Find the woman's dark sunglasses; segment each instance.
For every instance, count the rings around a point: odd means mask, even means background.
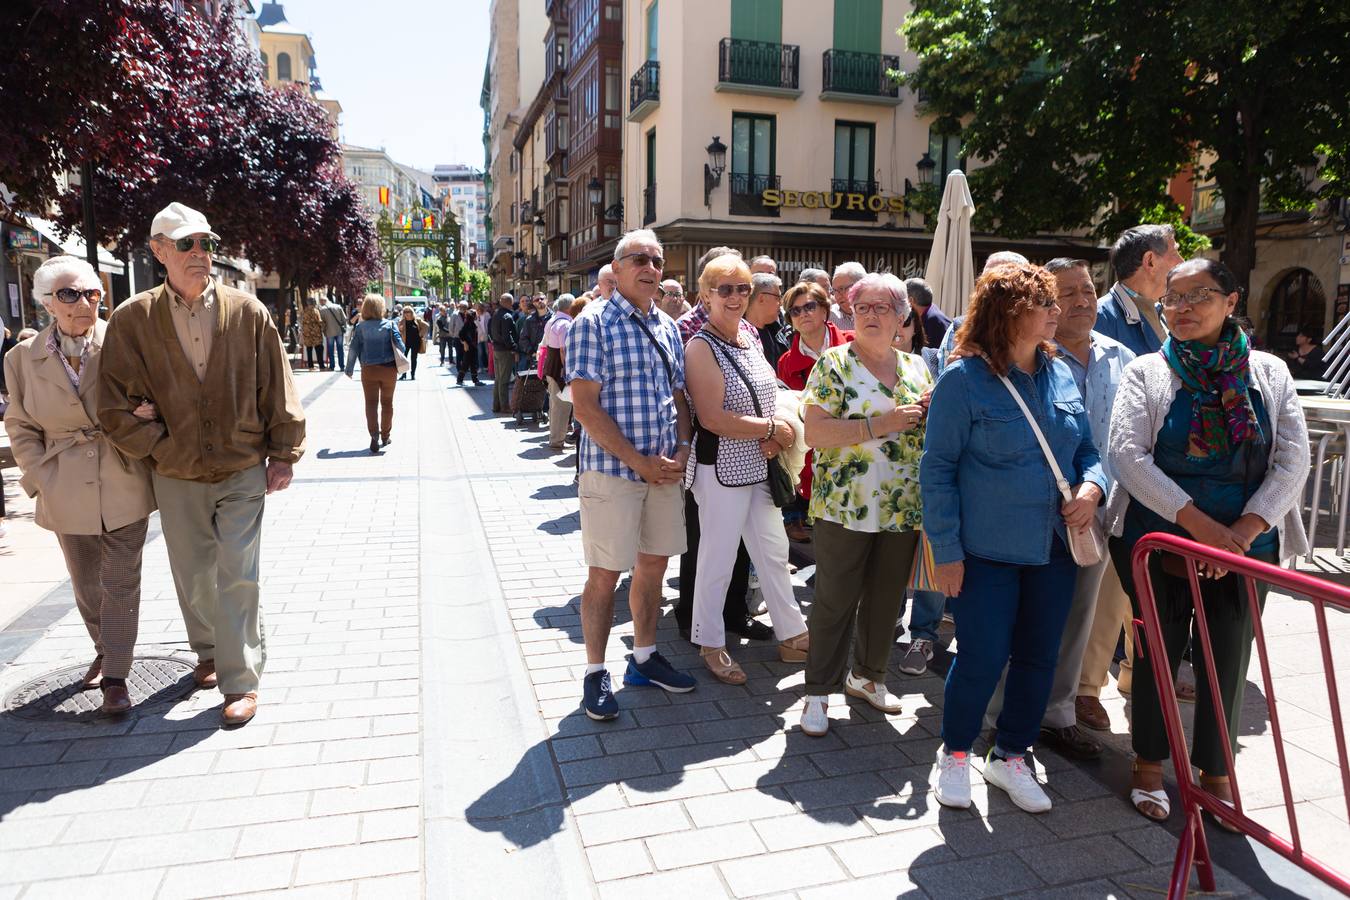
[[[818,301],[810,300],[805,303],[791,307],[789,311],[789,315],[794,318],[800,315],[817,311],[820,305]]]
[[[188,237],[170,241],[179,252],[189,252],[193,247],[194,243],[199,244],[203,253],[212,254],[219,248],[219,244],[215,239],[208,237],[196,238]]]
[[[53,296],[60,302],[67,305],[75,303],[81,299],[87,300],[91,305],[98,306],[103,296],[103,289],[90,289],[81,291],[70,288],[63,288],[49,294],[49,296]]]

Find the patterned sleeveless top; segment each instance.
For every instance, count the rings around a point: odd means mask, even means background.
[[[773,417],[776,409],[777,383],[775,374],[758,346],[742,347],[728,343],[705,327],[692,337],[707,342],[722,372],[725,385],[723,409],[743,415]],[[700,439],[716,438],[717,444],[715,469],[719,483],[726,487],[743,487],[766,481],[768,476],[767,461],[762,455],[758,439],[734,439],[703,432]],[[745,381],[731,363],[732,359],[753,385],[762,412],[757,412]],[[686,486],[692,486],[698,453],[691,453],[686,473]]]

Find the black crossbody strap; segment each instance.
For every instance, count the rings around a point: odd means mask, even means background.
[[[643,321],[637,312],[633,312],[631,316],[633,320],[643,332],[648,339],[656,349],[660,357],[667,374],[668,380],[673,391],[674,384],[673,369],[668,357],[666,350],[656,339],[651,331]]]

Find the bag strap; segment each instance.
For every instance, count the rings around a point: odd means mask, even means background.
[[[754,388],[747,376],[731,355],[724,350],[719,354],[717,346],[718,339],[713,335],[708,335],[705,339],[713,350],[715,355],[726,359],[746,386],[757,416],[764,417],[763,411]],[[707,340],[710,336],[713,340]]]
[[[644,333],[647,338],[656,349],[660,357],[666,372],[670,386],[674,389],[673,369],[664,347],[658,342],[649,328],[648,328],[636,311],[630,314],[632,319]]]
[[[1070,486],[1058,464],[1039,425],[1020,394],[1007,376],[1000,373],[999,377],[1018,405],[1031,427],[1039,443],[1044,456],[1048,463],[1060,492],[1066,502],[1071,502],[1073,498]]]

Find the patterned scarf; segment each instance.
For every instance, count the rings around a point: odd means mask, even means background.
[[[1187,455],[1191,460],[1201,460],[1226,452],[1231,448],[1258,437],[1260,428],[1249,395],[1249,343],[1245,333],[1232,322],[1225,325],[1217,344],[1211,347],[1195,341],[1179,341],[1173,335],[1166,340],[1160,351],[1193,396]]]

